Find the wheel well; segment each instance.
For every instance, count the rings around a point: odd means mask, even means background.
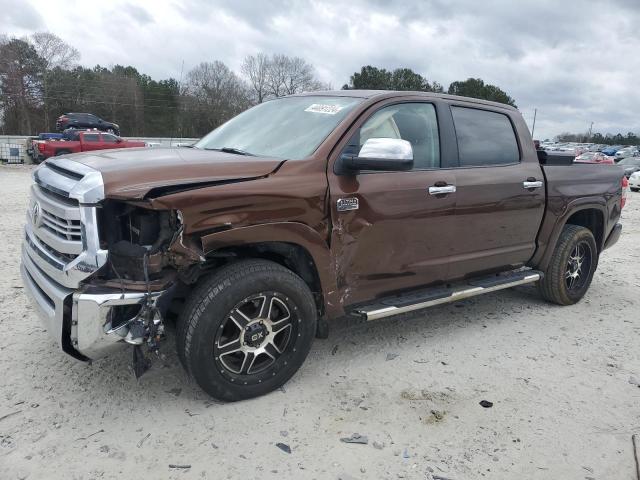
[[[566,224],[581,226],[589,229],[594,236],[599,251],[602,249],[604,233],[604,219],[601,211],[594,209],[584,209],[575,213],[567,220]]]
[[[320,316],[324,315],[324,302],[319,274],[312,256],[305,248],[297,244],[282,242],[263,242],[253,244],[222,248],[211,253],[210,258],[217,265],[229,263],[246,258],[260,258],[273,261],[293,271],[308,285],[314,297]]]

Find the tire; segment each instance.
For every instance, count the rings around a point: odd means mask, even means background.
[[[571,305],[576,303],[584,296],[590,285],[598,263],[598,252],[594,237],[590,230],[584,227],[573,225],[565,225],[561,233],[542,281],[538,284],[541,294],[548,301],[561,305]],[[578,258],[582,259],[578,265]]]
[[[271,261],[252,259],[231,264],[203,279],[190,295],[179,318],[176,343],[179,357],[188,372],[203,390],[213,397],[226,401],[236,401],[263,395],[280,387],[292,377],[307,357],[316,331],[317,309],[311,292],[303,280],[285,267]]]
[[[55,156],[59,156],[66,155],[72,153],[68,150],[60,150],[56,152]]]

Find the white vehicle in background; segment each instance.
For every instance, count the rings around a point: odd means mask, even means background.
[[[632,157],[637,151],[636,147],[626,147],[619,150],[615,153],[615,157],[616,161],[618,161],[628,157]]]
[[[640,171],[632,174],[629,178],[629,187],[631,191],[635,192],[640,191]]]

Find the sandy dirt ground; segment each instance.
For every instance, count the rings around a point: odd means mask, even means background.
[[[158,362],[137,382],[130,372],[130,351],[86,366],[58,352],[26,300],[19,275],[19,253],[30,179],[28,167],[0,167],[0,236],[4,241],[0,262],[0,479],[234,479],[238,478],[335,479],[605,479],[636,479],[631,434],[640,432],[640,388],[629,381],[631,377],[640,378],[640,254],[640,194],[632,194],[623,216],[625,231],[617,246],[604,254],[588,295],[577,306],[554,307],[540,300],[534,288],[519,288],[440,307],[409,317],[364,324],[353,321],[333,322],[329,340],[317,340],[304,366],[282,390],[254,400],[231,404],[212,401],[182,372],[171,336],[165,344],[166,362]],[[340,439],[357,433],[368,438],[368,444],[345,444]],[[493,408],[482,408],[481,400],[493,401]],[[290,446],[290,454],[280,449],[278,443]]]

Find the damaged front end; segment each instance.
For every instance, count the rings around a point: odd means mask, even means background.
[[[124,344],[134,345],[134,371],[138,377],[146,370],[148,363],[139,347],[146,346],[150,352],[158,353],[160,341],[164,333],[164,319],[179,284],[180,269],[194,261],[186,254],[182,237],[183,227],[179,212],[151,209],[146,203],[117,201],[106,199],[98,209],[98,226],[101,248],[108,252],[106,263],[94,278],[73,295],[73,303],[70,336],[74,348],[84,356],[90,359],[101,358]]]
[[[156,353],[164,330],[163,321],[181,282],[179,276],[198,264],[199,255],[182,237],[184,229],[179,212],[167,208],[158,210],[147,201],[118,201],[106,197],[101,173],[80,163],[64,158],[49,160],[34,171],[30,203],[25,224],[21,269],[25,290],[46,329],[63,351],[81,360],[93,360],[103,357],[123,345],[133,344],[137,355],[144,344]]]

